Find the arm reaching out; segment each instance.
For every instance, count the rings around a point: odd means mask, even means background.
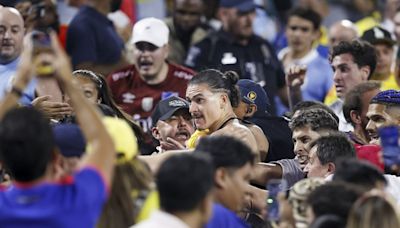
[[[102,174],[106,184],[110,184],[111,182],[112,173],[116,157],[116,154],[113,141],[106,129],[104,125],[100,114],[96,107],[87,100],[80,91],[75,87],[72,75],[71,66],[66,54],[59,45],[56,35],[52,32],[51,37],[53,51],[55,56],[53,64],[56,71],[56,76],[63,89],[70,98],[72,106],[75,112],[77,119],[88,144],[90,144],[92,149],[90,154],[88,152],[82,160],[82,166],[90,166],[96,168]]]

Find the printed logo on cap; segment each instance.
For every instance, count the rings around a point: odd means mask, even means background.
[[[184,102],[180,100],[173,100],[171,101],[167,104],[171,107],[182,107],[186,106],[185,102]]]
[[[378,28],[376,27],[373,29],[375,37],[378,39],[380,39],[385,38],[384,33]]]
[[[254,102],[254,101],[257,97],[257,95],[254,91],[250,91],[247,95],[247,97],[250,101]]]

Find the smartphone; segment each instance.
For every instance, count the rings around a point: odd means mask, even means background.
[[[398,126],[384,126],[386,127],[379,128],[378,131],[380,138],[382,148],[383,152],[383,156],[384,164],[386,167],[390,167],[394,165],[400,165],[400,157],[399,136],[399,130]]]
[[[51,63],[53,59],[52,53],[51,40],[50,35],[46,32],[38,30],[34,30],[32,33],[31,37],[33,46],[33,56],[36,57],[40,54],[42,56],[39,63],[36,63],[36,75],[39,77],[43,77],[52,76],[54,72],[54,69]]]
[[[39,30],[33,30],[32,33],[31,37],[33,46],[34,55],[38,54],[44,51],[51,51],[51,40],[50,36],[47,32]]]
[[[267,208],[267,213],[269,222],[270,221],[278,221],[280,218],[279,208],[278,195],[281,192],[286,191],[287,185],[286,181],[283,179],[273,179],[269,181],[266,187],[268,191]]]

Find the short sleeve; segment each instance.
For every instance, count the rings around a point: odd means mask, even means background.
[[[299,162],[294,159],[284,159],[274,162],[282,167],[282,179],[286,179],[288,188],[291,188],[294,184],[303,179],[304,179],[305,175],[301,168]]]
[[[81,202],[82,205],[86,205],[86,207],[91,208],[101,208],[103,204],[107,198],[107,194],[106,185],[101,175],[98,171],[93,168],[84,168],[74,175],[74,184],[77,194],[77,199],[76,197],[77,202]]]

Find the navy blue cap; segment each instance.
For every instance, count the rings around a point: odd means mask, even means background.
[[[254,10],[256,7],[254,0],[221,0],[220,3],[220,7],[229,8],[235,8],[240,12],[248,12]]]
[[[242,101],[248,104],[254,104],[257,106],[257,110],[260,111],[267,111],[270,105],[270,102],[268,97],[264,89],[258,84],[251,80],[247,79],[240,79],[237,83],[238,86],[240,91]]]
[[[61,154],[65,157],[80,157],[85,151],[86,144],[85,139],[78,125],[74,124],[57,124],[53,126],[53,133],[57,147],[60,149]]]
[[[387,90],[379,92],[375,97],[373,97],[370,102],[370,103],[387,104],[400,105],[400,91],[394,90]]]

